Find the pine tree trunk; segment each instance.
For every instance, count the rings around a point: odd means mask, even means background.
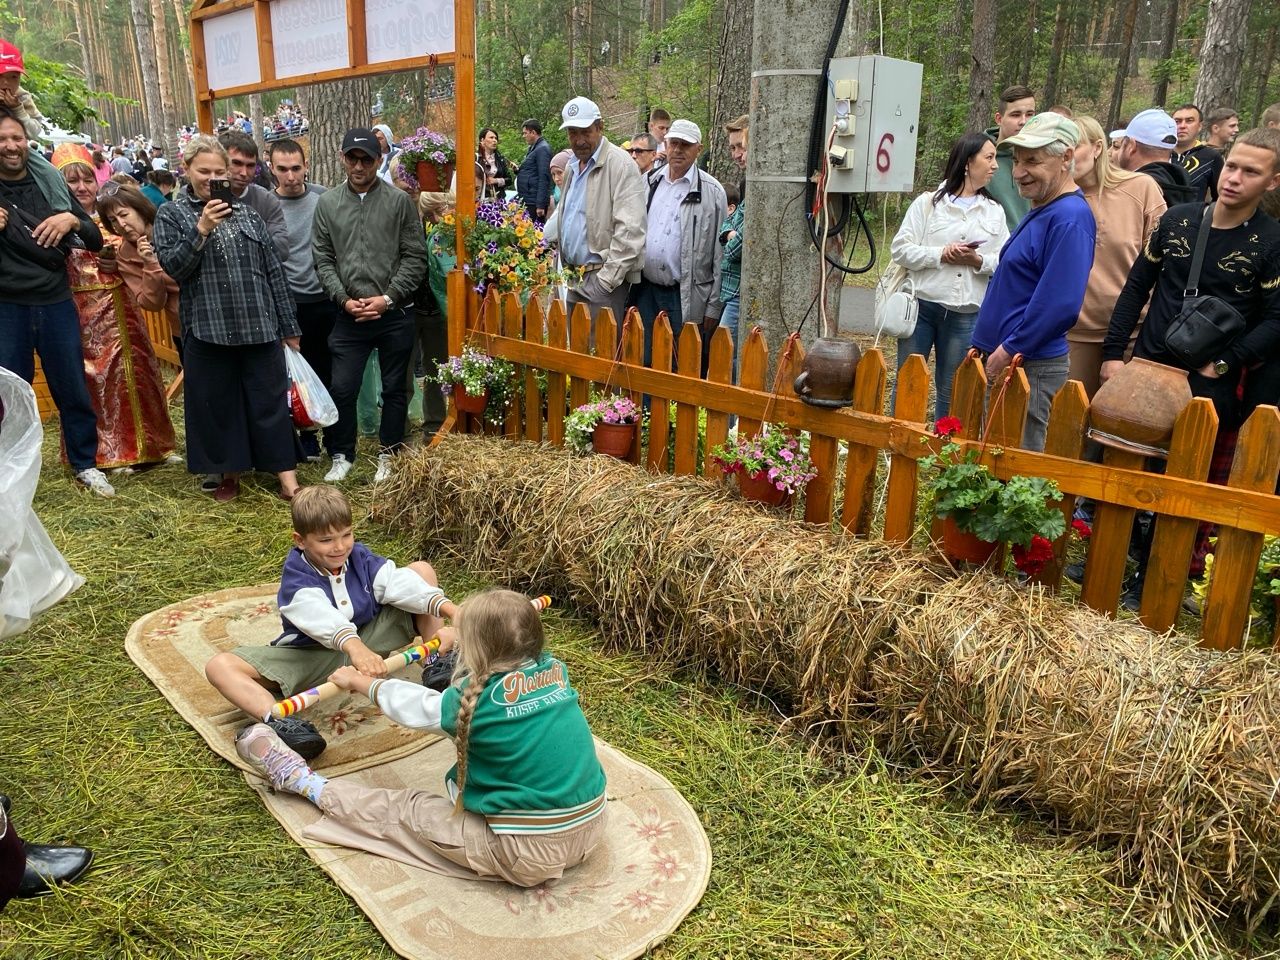
[[[1267,105],[1267,93],[1273,67],[1277,52],[1277,37],[1280,27],[1273,24],[1269,29],[1258,73],[1252,116],[1259,117]]]
[[[1246,41],[1249,35],[1248,24],[1251,0],[1210,0],[1208,19],[1200,52],[1200,69],[1194,96],[1195,101],[1205,113],[1219,107],[1236,107],[1240,91],[1240,77]]]
[[[984,129],[990,122],[994,100],[996,23],[997,7],[996,0],[975,0],[973,13],[969,94],[970,109],[968,124],[969,129]]]
[[[82,8],[82,0],[72,0],[71,6],[73,15],[76,39],[81,51],[81,64],[86,84],[90,90],[96,89],[94,78],[94,70],[90,39],[86,31],[85,18]],[[100,143],[102,138],[102,129],[100,124],[95,121],[90,123],[90,132],[94,141]]]
[[[160,139],[153,136],[153,142],[162,146],[166,157],[172,156],[176,148],[176,133],[177,125],[175,113],[174,92],[171,86],[171,74],[169,38],[166,11],[162,0],[150,0],[151,21],[154,32],[155,65],[160,109],[159,121],[163,129]]]
[[[343,182],[345,175],[339,157],[342,138],[348,128],[368,125],[370,121],[371,88],[368,79],[361,78],[324,83],[304,88],[309,128],[311,180],[332,188]]]
[[[250,94],[248,110],[253,133],[253,138],[257,146],[261,160],[265,165],[265,141],[263,125],[263,108],[262,97],[260,93]]]
[[[1123,96],[1128,74],[1129,60],[1132,51],[1139,0],[1129,0],[1124,18],[1120,43],[1120,50],[1116,65],[1116,72],[1108,112],[1106,130],[1116,129],[1123,106]]]
[[[190,81],[194,91],[194,70],[190,48],[188,16],[183,0],[172,0],[174,12],[179,28],[178,34],[183,55],[184,65],[186,74]],[[192,99],[194,105],[194,93]]]
[[[719,44],[717,56],[718,71],[715,82],[711,129],[707,137],[710,151],[709,164],[712,173],[720,179],[737,182],[741,175],[728,153],[725,125],[748,112],[751,83],[751,54],[754,8],[753,0],[724,0]]]
[[[1165,15],[1164,30],[1159,56],[1161,61],[1166,61],[1172,57],[1176,48],[1177,33],[1180,22],[1180,5],[1179,0],[1169,0],[1168,7]],[[1169,87],[1169,78],[1165,76],[1158,81],[1154,91],[1154,101],[1157,106],[1164,108],[1168,97]]]
[[[1043,96],[1046,106],[1053,106],[1059,99],[1059,86],[1062,64],[1066,46],[1069,26],[1069,3],[1065,0],[1059,0],[1056,12],[1054,31]]]

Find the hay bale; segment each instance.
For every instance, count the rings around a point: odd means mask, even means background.
[[[709,481],[649,474],[606,457],[580,458],[537,445],[473,437],[455,437],[404,459],[374,516],[417,537],[428,558],[448,547],[473,570],[504,583],[553,594],[591,609],[613,642],[658,656],[711,663],[729,680],[784,695],[804,723],[822,725],[823,735],[858,748],[870,733],[878,734],[890,754],[952,769],[983,799],[1029,805],[1083,838],[1113,847],[1119,863],[1153,905],[1157,925],[1198,940],[1207,921],[1233,911],[1265,913],[1280,891],[1280,817],[1280,661],[1268,654],[1217,654],[982,575],[947,577],[930,560],[885,543],[863,541],[771,516]]]

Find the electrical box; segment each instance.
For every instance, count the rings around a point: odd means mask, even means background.
[[[922,84],[922,64],[880,56],[831,59],[829,69],[827,124],[823,134],[823,147],[833,159],[829,166],[828,193],[908,192],[913,190]]]

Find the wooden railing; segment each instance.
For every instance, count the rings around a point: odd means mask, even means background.
[[[925,425],[931,376],[922,357],[913,355],[898,372],[894,416],[884,416],[888,370],[881,351],[869,350],[858,363],[852,408],[830,410],[803,404],[789,386],[804,359],[797,339],[784,343],[773,382],[765,383],[770,353],[760,330],[753,329],[742,345],[739,384],[730,384],[732,344],[727,330],[717,328],[711,340],[708,378],[699,379],[702,344],[698,328],[685,324],[673,351],[672,333],[664,315],[655,324],[651,366],[643,366],[643,332],[638,316],[630,310],[620,332],[608,311],[598,317],[595,352],[588,350],[589,318],[580,305],[569,318],[558,301],[545,314],[536,296],[523,308],[512,293],[501,300],[491,295],[473,315],[478,319],[465,338],[487,352],[519,364],[525,391],[509,410],[501,434],[563,445],[566,412],[587,401],[591,386],[653,398],[647,450],[636,441],[629,459],[652,470],[724,480],[708,454],[727,437],[730,415],[737,415],[739,433],[752,434],[765,421],[808,431],[817,475],[805,492],[804,519],[821,525],[836,521],[860,537],[871,534],[880,487],[875,483],[882,456],[889,460],[883,507],[882,537],[907,544],[918,534],[918,460],[939,447]],[[1273,495],[1280,468],[1280,413],[1272,406],[1259,407],[1240,431],[1228,486],[1205,484],[1218,424],[1210,401],[1195,399],[1179,416],[1164,474],[1144,472],[1142,458],[1108,449],[1101,464],[1080,460],[1088,422],[1088,400],[1082,385],[1070,380],[1053,400],[1044,453],[1019,450],[1028,397],[1027,377],[1018,369],[999,403],[993,403],[987,445],[978,447],[987,382],[980,362],[970,359],[955,375],[950,412],[964,423],[966,442],[982,450],[982,459],[1002,480],[1019,473],[1054,479],[1065,495],[1061,507],[1069,520],[1075,496],[1093,498],[1097,507],[1081,599],[1095,610],[1114,614],[1120,596],[1133,516],[1140,509],[1159,515],[1141,603],[1141,620],[1156,632],[1169,629],[1177,618],[1199,522],[1219,525],[1213,577],[1201,620],[1202,642],[1223,650],[1241,643],[1248,614],[1251,586],[1265,534],[1280,533],[1280,497]],[[1068,533],[1055,546],[1055,559],[1036,580],[1053,590],[1059,586]],[[699,409],[706,411],[705,451],[698,457]],[[545,416],[539,398],[538,369],[546,372]],[[667,418],[668,401],[675,403],[674,423]]]

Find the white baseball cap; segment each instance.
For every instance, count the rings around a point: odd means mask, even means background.
[[[676,139],[693,144],[699,144],[703,141],[699,127],[692,121],[685,119],[677,119],[671,125],[666,135],[670,139]]]
[[[1140,112],[1132,119],[1124,130],[1112,131],[1112,140],[1125,137],[1147,146],[1172,150],[1177,146],[1177,124],[1169,114],[1159,108],[1152,108]]]
[[[602,116],[597,104],[589,98],[579,96],[572,99],[562,109],[562,123],[559,129],[576,128],[586,128],[601,120]]]

